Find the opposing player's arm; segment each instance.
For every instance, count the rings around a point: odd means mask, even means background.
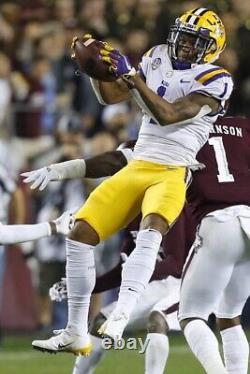
[[[129,80],[134,89],[138,91],[142,99],[147,107],[159,124],[163,126],[185,121],[193,118],[199,115],[203,116],[209,113],[215,113],[219,110],[220,105],[219,101],[212,97],[207,96],[199,93],[194,93],[177,100],[172,103],[167,102],[166,100],[162,98],[150,89],[140,77],[136,73],[136,75],[130,78]]]
[[[72,212],[68,211],[62,214],[59,218],[50,222],[46,222],[35,224],[13,225],[4,225],[0,223],[0,244],[7,245],[20,243],[37,240],[42,238],[56,234],[60,234],[67,235],[72,228],[74,224],[75,219]]]
[[[97,98],[100,103],[104,105],[109,104],[113,104],[128,100],[132,97],[130,91],[127,86],[122,80],[123,79],[118,79],[114,82],[109,82],[99,81],[92,78],[90,78],[91,84]]]
[[[101,155],[96,156],[85,160],[86,168],[86,172],[85,177],[88,178],[98,178],[103,177],[110,176],[116,173],[117,172],[127,164],[127,160],[123,152],[119,151],[110,151],[112,152],[107,152]]]
[[[128,161],[131,157],[132,150],[126,149],[123,150],[107,152],[102,154],[85,160],[83,159],[78,159],[50,165],[34,171],[27,172],[20,174],[25,178],[24,183],[31,183],[31,189],[35,189],[39,187],[39,190],[43,190],[47,185],[51,181],[79,178],[97,178],[109,176],[114,174],[127,164]]]

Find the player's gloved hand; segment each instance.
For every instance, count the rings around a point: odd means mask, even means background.
[[[75,218],[72,212],[70,211],[65,211],[60,217],[55,220],[51,221],[55,224],[57,233],[60,234],[67,235],[73,227],[75,222]]]
[[[66,299],[67,299],[67,293],[66,278],[61,278],[61,281],[55,283],[49,290],[49,296],[52,301],[60,302]]]
[[[135,75],[136,71],[134,67],[132,67],[127,57],[126,56],[121,54],[118,50],[114,49],[109,45],[108,44],[105,48],[100,50],[100,54],[102,55],[102,61],[109,63],[110,67],[110,72],[114,73],[117,77],[123,77],[127,78]]]
[[[41,191],[47,186],[50,181],[55,181],[60,180],[60,175],[58,171],[53,165],[50,166],[41,168],[33,171],[27,172],[22,173],[21,176],[25,178],[23,181],[28,184],[28,183],[32,183],[33,184],[29,187],[32,189],[36,189],[38,186],[40,191]]]

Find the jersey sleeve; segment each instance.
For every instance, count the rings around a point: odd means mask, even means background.
[[[194,77],[192,88],[190,93],[200,93],[209,96],[213,97],[221,102],[222,107],[224,108],[227,101],[229,99],[233,89],[233,82],[231,74],[226,70],[220,67],[211,67],[211,66],[204,69]]]

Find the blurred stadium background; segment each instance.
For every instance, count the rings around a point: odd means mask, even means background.
[[[250,116],[250,0],[183,1],[153,0],[34,0],[7,1],[1,0],[0,5],[0,192],[1,196],[0,221],[14,223],[32,223],[51,219],[67,208],[80,206],[97,183],[76,181],[52,184],[44,193],[31,192],[18,177],[20,173],[52,163],[74,158],[87,157],[115,148],[125,139],[137,137],[140,121],[140,111],[131,103],[101,107],[92,92],[88,78],[82,74],[76,74],[76,67],[70,58],[70,47],[73,36],[91,32],[96,38],[109,41],[127,55],[134,66],[138,64],[141,56],[151,45],[165,43],[169,26],[177,16],[187,9],[207,6],[218,12],[225,24],[227,32],[227,48],[218,63],[234,74],[235,87],[228,114]],[[64,326],[66,315],[66,304],[54,305],[48,299],[48,288],[64,275],[64,245],[63,238],[58,237],[54,239],[44,239],[38,242],[0,250],[0,373],[26,373],[71,373],[73,358],[64,355],[52,358],[31,351],[30,342],[33,336],[47,336],[53,329]],[[112,352],[96,373],[135,373],[143,371],[143,357],[133,352]],[[202,372],[187,348],[182,337],[172,335],[173,346],[168,373],[198,374]],[[118,248],[121,238],[117,235],[101,246],[96,258],[99,274],[118,262]],[[115,292],[96,299],[93,305],[93,313],[115,296]],[[250,308],[246,305],[243,324],[248,327],[250,320]],[[106,247],[109,251],[109,256],[103,256]]]

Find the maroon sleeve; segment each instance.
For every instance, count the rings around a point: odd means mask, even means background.
[[[122,262],[121,261],[118,265],[108,272],[101,276],[96,279],[96,284],[93,293],[99,293],[119,287],[121,283]]]
[[[121,282],[122,260],[119,264],[108,272],[104,274],[96,279],[96,284],[93,293],[100,293],[120,286]],[[123,241],[121,247],[121,252],[129,256],[132,251],[134,250],[135,246],[135,241],[136,235],[138,231],[141,218],[141,216],[137,216],[128,226],[124,231],[124,236]]]
[[[197,156],[198,161],[205,164],[206,168],[193,174],[193,180],[188,190],[187,197],[193,207],[195,215],[199,221],[207,214],[212,211],[225,208],[229,206],[243,204],[250,205],[250,174],[249,170],[250,162],[250,138],[249,134],[250,122],[248,119],[232,117],[228,117],[221,120],[215,124],[209,140],[200,151]]]
[[[155,270],[151,279],[152,280],[158,280],[166,278],[169,276],[173,276],[179,278],[181,277],[183,267],[190,248],[192,246],[195,236],[196,224],[193,218],[190,207],[186,204],[181,214],[174,225],[167,234],[163,237],[162,246],[160,253],[163,259],[158,259],[156,265]]]

